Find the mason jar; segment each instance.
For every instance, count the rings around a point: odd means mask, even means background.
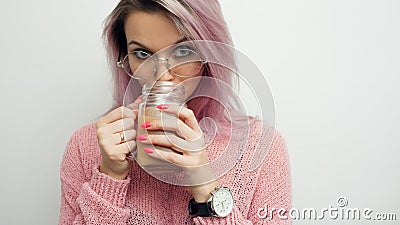
[[[143,97],[141,102],[139,105],[137,135],[176,135],[175,131],[161,130],[153,131],[145,129],[140,125],[142,124],[156,120],[165,121],[171,119],[177,121],[177,116],[173,114],[167,113],[156,107],[161,104],[176,105],[183,108],[185,101],[185,91],[183,85],[177,85],[177,83],[168,81],[158,81],[153,84],[148,83],[143,85],[142,92]],[[170,152],[174,150],[165,147],[142,143],[141,141],[137,141],[137,151],[136,160],[141,167],[148,172],[157,173],[165,173],[173,171],[179,171],[180,169],[172,163],[152,157],[148,153],[144,152],[144,148],[156,148],[157,150]]]

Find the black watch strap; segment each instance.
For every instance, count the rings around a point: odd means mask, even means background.
[[[199,203],[195,202],[194,198],[192,198],[189,202],[188,208],[189,212],[190,215],[195,216],[205,217],[209,217],[213,215],[211,211],[211,202]]]

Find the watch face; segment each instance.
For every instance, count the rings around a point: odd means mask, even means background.
[[[234,201],[231,193],[228,189],[224,188],[220,189],[214,193],[212,201],[212,207],[216,215],[221,217],[225,217],[230,214],[233,208]]]

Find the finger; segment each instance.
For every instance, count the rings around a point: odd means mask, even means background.
[[[121,144],[121,145],[125,145],[126,152],[125,150],[124,153],[127,154],[131,152],[136,149],[137,145],[136,141],[133,140],[133,141],[126,142]]]
[[[108,147],[113,150],[110,150],[113,151],[114,146],[118,145],[127,141],[125,141],[125,137],[123,136],[122,135],[123,132],[118,132],[120,133],[116,133],[109,135],[106,137],[102,139],[101,138],[103,145],[105,142],[105,145],[110,146]],[[122,140],[123,138],[124,140]]]
[[[123,162],[124,160],[125,162],[126,155],[130,153],[135,147],[136,149],[136,142],[134,141],[129,141],[131,142],[127,142],[115,145],[111,148],[108,149],[110,150],[105,152],[105,153],[110,160],[119,161]]]
[[[195,131],[197,132],[201,131],[200,126],[199,126],[196,118],[193,111],[190,109],[177,105],[161,104],[157,106],[157,108],[164,111],[175,115],[181,120],[185,123],[191,128]]]
[[[143,134],[141,135],[137,135],[137,137],[136,141],[140,141],[140,142],[145,144],[149,144],[166,147],[170,148],[174,150],[183,154],[183,153],[188,152],[194,152],[201,151],[205,149],[201,141],[187,141],[175,135],[147,135]]]
[[[111,133],[118,133],[124,131],[130,130],[136,128],[134,127],[135,123],[134,118],[130,117],[131,118],[125,118],[118,120],[106,125],[105,128],[106,129]]]
[[[191,140],[198,139],[200,135],[195,132],[187,125],[182,121],[180,119],[172,118],[164,118],[161,120],[157,120],[147,121],[147,122],[140,125],[142,127],[147,129],[145,130],[163,130],[172,131],[176,132],[179,136],[187,140]]]
[[[149,148],[146,152],[149,156],[165,161],[173,163],[179,165],[183,164],[181,163],[184,159],[183,155],[173,152],[165,151],[154,148],[150,149]]]
[[[115,151],[119,152],[120,154],[121,155],[119,159],[125,159],[126,155],[130,154],[136,147],[136,141],[131,141],[123,143],[117,145],[115,149]]]
[[[110,112],[105,116],[99,119],[97,122],[98,127],[100,127],[100,126],[114,122],[123,118],[136,118],[136,116],[133,112],[132,109],[122,106],[123,107],[119,107]]]
[[[114,138],[113,137],[114,144],[118,144],[128,142],[136,139],[136,130],[132,129],[130,130],[129,130],[118,132],[113,134]]]
[[[127,130],[121,131],[121,133],[118,134],[120,134],[120,138],[123,137],[123,139],[121,143],[126,142],[130,142],[128,141],[135,140],[136,138],[136,130],[132,129],[131,130]],[[122,135],[121,134],[122,132]]]

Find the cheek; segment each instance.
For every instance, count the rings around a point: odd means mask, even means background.
[[[185,96],[186,98],[190,96],[195,90],[198,86],[201,80],[202,76],[202,75],[204,72],[204,67],[197,75],[191,78],[187,78],[181,81],[185,81],[184,85],[185,89]]]
[[[201,77],[199,76],[191,79],[190,78],[186,80],[185,80],[184,84],[185,90],[185,96],[186,98],[190,96],[195,90],[199,84],[199,83],[201,79],[200,79]]]

